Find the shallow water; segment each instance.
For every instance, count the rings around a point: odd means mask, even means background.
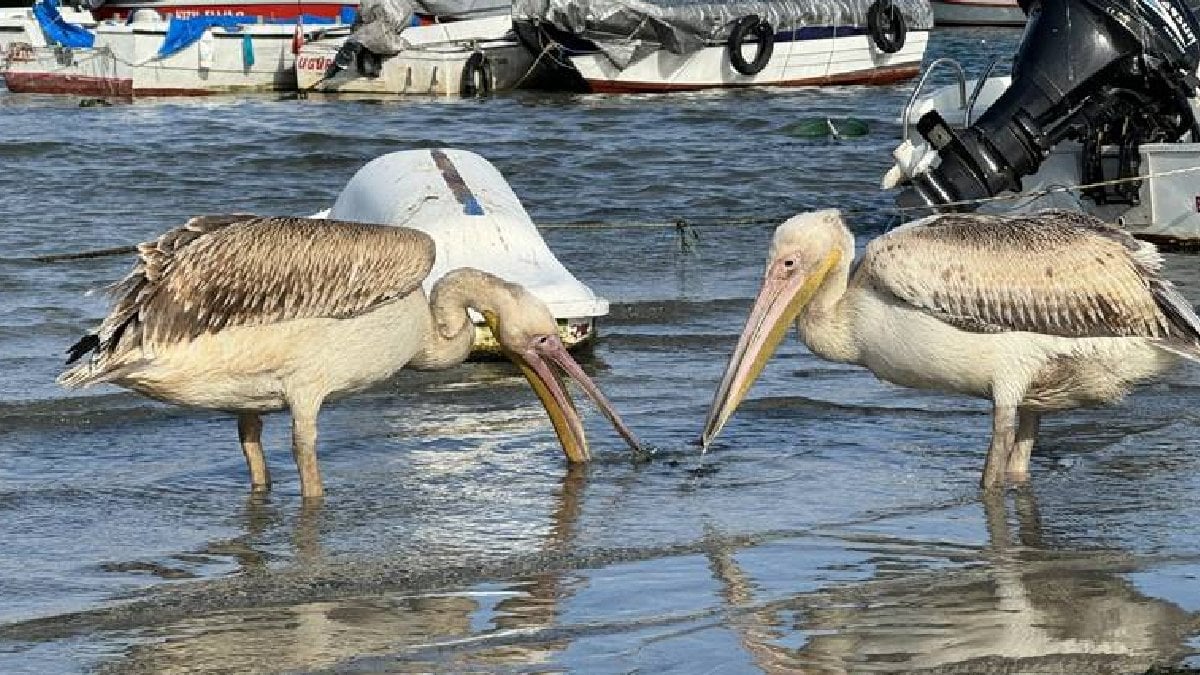
[[[995,502],[976,491],[989,425],[982,403],[894,388],[858,369],[823,362],[789,339],[707,456],[693,442],[759,280],[770,226],[697,227],[698,241],[685,252],[673,228],[547,228],[545,238],[569,269],[614,303],[588,367],[629,423],[660,453],[648,464],[634,464],[601,419],[588,420],[597,462],[567,470],[545,415],[514,369],[503,364],[472,364],[442,374],[408,374],[323,410],[321,460],[329,496],[321,509],[301,506],[283,415],[268,418],[265,436],[277,485],[269,497],[250,497],[232,418],[170,408],[114,388],[64,392],[54,384],[64,348],[104,313],[104,297],[84,294],[124,274],[128,257],[45,264],[28,257],[138,242],[201,212],[308,214],[326,207],[356,169],[386,151],[443,145],[471,149],[497,164],[538,223],[775,220],[814,207],[844,207],[863,242],[887,226],[889,198],[877,191],[909,86],[617,97],[524,94],[474,102],[218,99],[80,108],[76,99],[0,95],[0,373],[0,672],[546,672],[1144,672],[1154,664],[1200,666],[1200,457],[1193,451],[1200,376],[1191,368],[1138,392],[1120,407],[1051,417],[1033,461],[1033,484]],[[956,55],[977,69],[992,53],[1010,53],[1017,31],[937,31],[928,56]],[[792,137],[787,126],[820,115],[864,118],[872,134],[845,141]],[[1200,274],[1192,256],[1169,255],[1169,270],[1191,300],[1200,301]]]

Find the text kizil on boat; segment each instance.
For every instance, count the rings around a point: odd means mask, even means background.
[[[567,64],[560,76],[594,92],[656,92],[759,85],[785,86],[892,83],[917,75],[934,19],[928,0],[768,0],[754,4],[733,0],[514,0],[512,14],[518,34],[534,53],[553,52],[553,61]]]

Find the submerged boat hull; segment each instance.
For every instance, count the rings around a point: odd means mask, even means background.
[[[595,318],[608,314],[608,302],[574,277],[551,252],[514,192],[496,168],[479,155],[462,150],[436,149],[394,152],[375,159],[358,171],[338,196],[332,208],[317,217],[411,227],[428,233],[436,243],[436,262],[424,285],[427,292],[447,272],[462,267],[473,267],[522,285],[544,302],[558,321],[561,338],[569,348],[587,346],[596,336]],[[476,318],[475,356],[498,354],[498,347],[480,316]]]

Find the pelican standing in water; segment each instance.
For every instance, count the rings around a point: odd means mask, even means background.
[[[69,365],[92,351],[91,359],[64,372],[58,381],[69,388],[109,382],[173,404],[229,411],[237,414],[239,435],[254,490],[266,490],[271,482],[260,439],[261,413],[288,408],[292,415],[293,449],[304,498],[324,494],[316,454],[318,411],[327,396],[360,390],[406,367],[435,370],[459,364],[468,356],[476,332],[467,308],[480,311],[506,354],[520,367],[545,406],[569,462],[587,462],[589,453],[582,422],[553,364],[577,381],[634,449],[639,445],[600,391],[567,352],[558,335],[557,324],[545,305],[522,287],[473,268],[454,269],[436,283],[427,299],[421,285],[434,264],[435,244],[426,233],[407,228],[313,219],[237,215],[199,217],[138,247],[140,260],[131,273],[114,287],[115,305],[100,326],[69,349]]]
[[[992,435],[981,483],[985,488],[1028,479],[1029,460],[1043,412],[1115,403],[1135,384],[1166,372],[1182,357],[1200,361],[1200,322],[1190,304],[1160,274],[1161,258],[1153,246],[1091,216],[1062,210],[1017,217],[957,214],[936,215],[907,224],[873,240],[853,268],[854,238],[837,210],[799,214],[777,228],[768,257],[765,279],[715,396],[701,440],[706,448],[736,409],[793,322],[807,347],[821,358],[864,366],[883,380],[910,387],[944,390],[993,401]]]

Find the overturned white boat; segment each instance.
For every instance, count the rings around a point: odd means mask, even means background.
[[[354,43],[355,37],[323,40],[303,45],[297,59],[297,83],[300,91],[333,94],[427,95],[440,96],[480,96],[512,89],[528,78],[535,57],[516,39],[508,14],[500,16],[407,27],[394,34],[386,48]]]
[[[765,0],[751,4],[737,0],[514,0],[513,17],[518,33],[536,55],[553,50],[556,62],[565,59],[571,66],[561,74],[565,82],[580,81],[593,92],[660,92],[720,87],[882,84],[911,78],[918,73],[933,22],[929,0]]]
[[[589,344],[596,336],[595,318],[608,314],[608,302],[574,277],[552,253],[512,189],[494,166],[475,153],[453,149],[397,151],[374,159],[357,172],[340,193],[333,206],[316,217],[394,225],[419,229],[431,235],[436,245],[436,262],[425,283],[426,291],[447,272],[460,267],[475,267],[524,286],[546,303],[559,323],[560,336],[570,349]],[[481,317],[476,317],[476,352],[494,352],[499,348]]]
[[[1006,213],[1053,208],[1077,209],[1120,224],[1139,237],[1171,246],[1200,246],[1200,109],[1197,105],[1200,25],[1182,0],[1130,0],[1117,4],[1094,0],[1030,0],[1029,25],[1014,60],[1012,77],[991,77],[991,66],[978,80],[968,81],[959,64],[943,58],[929,68],[950,65],[959,81],[925,95],[919,82],[902,116],[903,142],[893,153],[897,163],[884,178],[884,188],[903,186],[897,202],[910,214],[939,210],[977,210]]]

